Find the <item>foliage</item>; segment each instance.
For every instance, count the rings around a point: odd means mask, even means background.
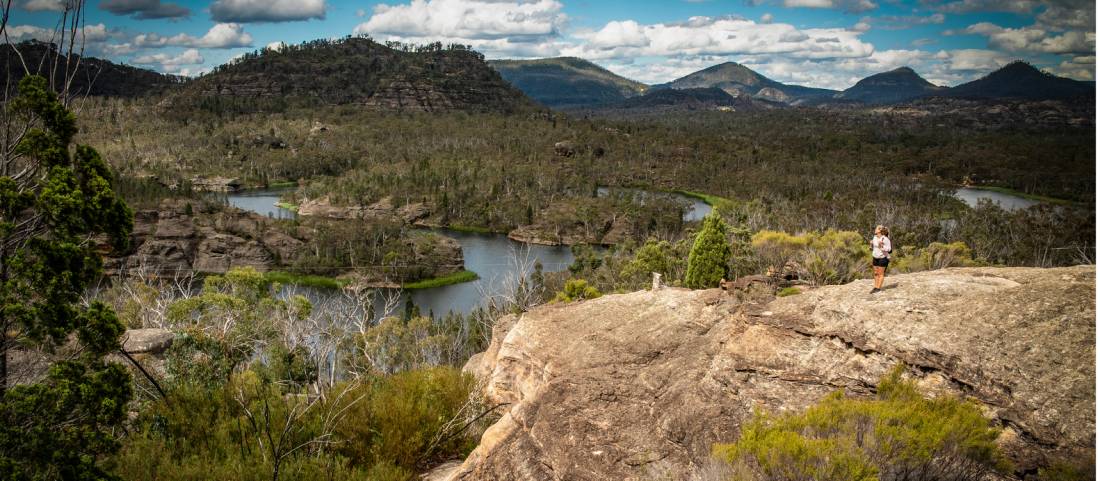
[[[572,302],[581,300],[594,299],[602,296],[602,293],[594,287],[589,285],[585,279],[572,279],[565,282],[563,290],[556,293],[553,302]]]
[[[701,231],[697,234],[688,257],[687,268],[684,279],[684,285],[689,288],[698,289],[716,287],[721,279],[728,277],[729,264],[731,256],[731,248],[727,238],[729,228],[717,213],[712,213],[704,219]]]
[[[915,383],[902,379],[903,367],[898,366],[880,382],[875,399],[846,398],[842,392],[833,393],[804,412],[773,415],[758,412],[744,425],[737,443],[715,445],[714,454],[733,466],[740,479],[761,480],[857,480],[972,481],[1007,470],[1008,465],[995,443],[998,432],[982,414],[978,406],[968,401],[948,396],[926,399],[917,391]]]
[[[742,224],[751,232],[766,230],[797,232],[841,230],[862,232],[879,223],[891,226],[896,246],[965,241],[978,257],[994,264],[1025,265],[1041,262],[1057,265],[1079,264],[1078,247],[1092,255],[1094,221],[1095,159],[1094,129],[1007,124],[993,128],[934,121],[875,117],[883,122],[868,124],[866,111],[777,110],[768,112],[702,113],[623,121],[543,115],[514,115],[431,112],[398,116],[336,106],[291,109],[281,115],[244,115],[222,120],[167,118],[141,102],[93,98],[85,107],[91,116],[116,120],[85,125],[83,134],[101,144],[122,176],[154,175],[168,183],[200,175],[238,176],[248,183],[272,179],[302,179],[294,199],[330,197],[334,203],[368,205],[387,196],[405,202],[422,202],[432,207],[431,223],[481,227],[500,233],[533,223],[552,238],[556,233],[600,232],[614,220],[637,242],[652,237],[673,241],[684,235],[672,211],[625,196],[594,197],[595,185],[643,187],[652,191],[683,190],[727,198],[732,206],[714,205],[732,225]],[[951,197],[955,184],[968,175],[1024,192],[1083,201],[1079,205],[1027,214],[1021,211],[1004,214],[1011,222],[988,219],[997,229],[983,229],[987,216]],[[589,148],[572,157],[556,156],[553,145],[563,139]],[[273,149],[250,140],[273,131],[292,149]],[[328,132],[310,133],[316,120],[330,127]],[[595,158],[596,146],[607,153]],[[736,173],[736,183],[723,173]]]
[[[110,308],[98,301],[83,306],[81,298],[101,272],[101,261],[89,239],[102,234],[111,248],[122,249],[126,244],[132,228],[132,213],[111,188],[112,174],[95,149],[85,145],[70,146],[77,130],[74,116],[49,88],[46,79],[32,75],[20,79],[17,96],[6,105],[5,120],[9,133],[0,146],[0,281],[0,477],[6,479],[105,479],[109,477],[100,467],[99,458],[118,449],[116,428],[125,418],[125,406],[131,397],[129,376],[121,366],[103,361],[105,355],[121,348],[119,338],[124,328]],[[72,340],[71,352],[52,364],[44,379],[35,381],[31,373],[9,372],[9,356],[13,350],[41,348],[50,353]],[[27,128],[22,135],[12,133],[21,127]]]
[[[208,385],[216,385],[224,381],[239,366],[256,352],[257,348],[282,341],[281,324],[301,321],[309,315],[312,305],[304,296],[296,295],[284,300],[272,296],[272,287],[265,275],[250,267],[232,269],[222,276],[209,276],[205,280],[200,294],[179,299],[169,305],[166,314],[167,323],[186,334],[171,348],[170,356],[191,356],[192,361],[176,363],[174,373],[180,382],[195,381]]]
[[[665,284],[678,285],[684,274],[686,256],[685,254],[687,243],[683,241],[675,243],[650,239],[635,251],[633,258],[621,269],[620,274],[624,281],[634,285],[645,285],[653,272],[660,273]]]
[[[453,368],[439,368],[333,386],[324,400],[304,393],[298,388],[249,369],[234,375],[228,383],[218,386],[178,385],[171,390],[167,401],[148,405],[133,423],[120,453],[111,459],[110,467],[125,480],[157,479],[165,481],[216,479],[255,480],[288,479],[317,480],[341,479],[360,480],[412,480],[416,471],[433,460],[464,455],[476,442],[476,432],[459,431],[453,420],[462,419],[472,411],[467,402],[473,387],[472,379]],[[454,436],[442,442],[439,434]]]
[[[1096,479],[1095,461],[1093,456],[1082,456],[1081,458],[1070,461],[1062,460],[1057,460],[1049,466],[1039,468],[1038,473],[1038,481],[1091,481]]]
[[[442,365],[460,365],[472,355],[484,347],[482,342],[484,326],[462,315],[450,313],[438,319],[415,315],[406,320],[393,316],[383,319],[359,336],[357,351],[354,358],[348,360],[358,372],[368,372],[387,374]]]
[[[786,287],[779,289],[776,293],[776,297],[786,297],[801,294],[802,291],[796,287]]]
[[[264,273],[265,279],[270,282],[288,285],[293,285],[313,287],[327,289],[338,289],[343,287],[348,284],[347,280],[318,275],[311,275],[278,271],[271,271]]]
[[[448,425],[451,420],[461,418],[472,405],[466,406],[475,385],[473,378],[456,368],[439,367],[398,373],[375,382],[368,382],[351,391],[348,395],[364,399],[349,408],[347,417],[356,421],[342,424],[336,432],[344,441],[337,450],[355,464],[368,465],[389,462],[405,470],[413,472],[430,461],[444,459],[450,456],[463,456],[476,446],[477,437],[466,434],[443,439],[455,432],[457,427]]]
[[[798,277],[807,279],[816,284],[839,284],[849,282],[864,275],[870,263],[870,253],[866,243],[858,233],[849,231],[837,231],[831,230],[794,235],[784,232],[769,231],[765,230],[753,235],[751,243],[762,269],[774,276],[787,275],[793,270]]]
[[[970,267],[982,264],[975,260],[971,249],[962,241],[948,244],[940,243],[933,243],[921,249],[916,249],[906,246],[898,250],[897,254],[891,256],[891,268],[899,272],[913,272],[940,269],[950,267]]]
[[[440,277],[402,284],[402,288],[412,290],[439,287],[473,281],[479,279],[478,275],[473,271],[463,270]]]

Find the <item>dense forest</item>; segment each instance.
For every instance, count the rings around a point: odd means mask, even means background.
[[[890,225],[901,244],[922,246],[936,241],[1020,245],[1011,239],[1050,239],[1039,254],[1023,252],[990,254],[989,262],[1019,265],[1059,265],[1080,262],[1079,251],[1091,248],[1094,229],[1094,135],[1090,127],[1026,125],[981,126],[949,116],[918,119],[890,112],[789,109],[760,112],[711,112],[626,119],[576,118],[540,111],[514,115],[467,113],[402,114],[367,112],[352,106],[179,120],[164,117],[140,100],[98,99],[87,103],[81,117],[105,120],[84,125],[80,138],[99,145],[122,176],[154,176],[168,185],[211,174],[240,178],[248,186],[291,180],[301,185],[288,201],[324,198],[337,205],[368,205],[390,195],[399,204],[421,202],[431,206],[430,224],[508,232],[524,225],[545,232],[596,232],[587,238],[599,243],[612,227],[625,225],[630,238],[640,242],[649,237],[672,239],[683,234],[674,206],[635,203],[617,196],[597,197],[597,188],[603,185],[701,193],[731,202],[739,222],[752,231],[769,229],[795,233],[833,229],[864,232],[877,223]],[[1002,187],[1062,200],[1023,212],[1003,213],[973,222],[973,211],[950,194],[961,183]]]

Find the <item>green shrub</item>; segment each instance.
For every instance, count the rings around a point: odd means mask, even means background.
[[[667,241],[658,241],[650,239],[635,251],[632,259],[621,269],[620,274],[624,281],[639,285],[646,285],[650,279],[651,273],[656,272],[661,274],[665,283],[672,285],[679,281],[683,274],[685,266],[681,249],[684,243],[678,243],[674,244]]]
[[[464,456],[477,445],[477,432],[465,432],[446,439],[465,423],[465,418],[472,404],[467,404],[476,381],[456,368],[440,367],[429,369],[404,372],[365,383],[348,394],[350,398],[363,397],[362,401],[354,404],[347,411],[347,421],[337,428],[337,434],[343,441],[337,450],[355,464],[368,465],[390,464],[408,470],[413,471],[431,461]]]
[[[1094,481],[1096,478],[1095,464],[1094,455],[1071,461],[1060,460],[1053,463],[1049,466],[1039,469],[1038,474],[1039,481]]]
[[[688,264],[684,282],[685,286],[694,289],[699,289],[717,287],[720,280],[727,277],[731,255],[731,248],[727,238],[729,228],[717,213],[713,212],[703,220],[702,229],[696,237],[688,257]]]
[[[786,287],[779,290],[776,294],[779,297],[784,297],[796,295],[800,294],[802,291],[795,287]]]
[[[980,265],[974,258],[972,250],[962,241],[947,244],[935,242],[922,249],[914,249],[910,247],[899,249],[898,255],[893,256],[891,267],[899,272],[913,272],[940,269],[950,267],[968,267]]]
[[[1006,471],[1009,465],[995,444],[998,432],[982,414],[977,404],[953,397],[923,398],[916,389],[914,382],[902,380],[900,365],[880,382],[877,397],[873,399],[846,398],[839,390],[802,413],[770,415],[758,411],[743,428],[737,443],[716,445],[713,454],[732,465],[738,479],[755,480],[786,480],[809,479],[824,481],[866,480],[959,481],[971,480]]]
[[[594,287],[589,285],[587,281],[583,279],[571,279],[565,282],[563,291],[558,292],[552,302],[571,302],[580,300],[593,299],[602,296],[602,293]]]
[[[475,446],[483,424],[461,431],[471,413],[479,413],[475,404],[468,402],[475,382],[455,368],[434,368],[333,386],[322,400],[297,388],[250,370],[234,374],[229,382],[213,387],[195,383],[172,386],[166,401],[149,403],[131,424],[120,451],[105,464],[110,471],[126,480],[274,480],[278,458],[278,479],[293,480],[412,481],[418,471],[439,460],[463,456]]]

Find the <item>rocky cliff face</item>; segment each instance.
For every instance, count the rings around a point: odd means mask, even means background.
[[[268,271],[289,266],[312,248],[318,235],[326,229],[326,225],[304,222],[296,226],[280,226],[274,221],[257,214],[230,207],[222,208],[213,212],[199,212],[200,207],[189,207],[187,202],[180,200],[165,200],[158,208],[136,212],[130,252],[105,259],[105,271],[112,276],[126,269],[143,269],[147,272],[169,277],[178,273],[222,274],[234,267],[252,267],[259,271]],[[396,287],[398,283],[446,275],[463,270],[464,262],[461,246],[452,238],[425,232],[409,232],[401,238],[398,252],[404,260],[419,268],[395,274],[378,267],[357,270],[355,277],[363,286]],[[316,214],[325,217],[372,219],[394,219],[415,218],[421,215],[416,206],[396,208],[389,204],[385,209],[376,205],[358,215],[345,216]],[[377,213],[377,218],[365,214]]]
[[[1052,269],[1010,268],[952,269],[889,277],[884,292],[869,295],[870,281],[826,287],[764,303],[742,303],[721,290],[693,291],[669,288],[609,296],[573,304],[542,306],[522,315],[504,317],[497,326],[489,350],[472,358],[466,368],[485,380],[484,394],[490,404],[505,403],[503,417],[484,434],[480,445],[447,480],[584,480],[691,479],[707,465],[713,443],[734,440],[755,406],[772,412],[802,409],[838,388],[854,395],[873,395],[878,381],[892,366],[903,362],[927,393],[954,393],[978,401],[1003,432],[999,441],[1021,473],[1059,458],[1073,458],[1094,453],[1095,267]]]

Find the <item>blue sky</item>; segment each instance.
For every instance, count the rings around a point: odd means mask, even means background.
[[[841,89],[868,75],[908,65],[936,84],[952,85],[971,80],[1018,58],[1060,75],[1091,80],[1095,69],[1095,0],[640,0],[626,1],[582,0],[393,0],[385,2],[349,0],[87,0],[85,36],[88,54],[162,71],[190,75],[203,73],[248,51],[314,39],[366,34],[378,40],[470,44],[490,58],[533,58],[565,55],[586,58],[622,75],[649,83],[665,82],[717,63],[734,60],[782,82]],[[8,33],[10,39],[48,39],[67,0],[16,0]]]

